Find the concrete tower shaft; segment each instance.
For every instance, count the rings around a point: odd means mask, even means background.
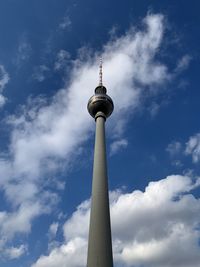
[[[89,237],[88,250],[88,258],[87,267],[113,267],[112,248],[111,234],[110,217],[109,204],[108,189],[106,155],[105,132],[105,119],[102,114],[97,114],[99,115],[96,120],[96,131],[95,142],[94,159],[93,174],[92,197],[91,209],[90,222]]]

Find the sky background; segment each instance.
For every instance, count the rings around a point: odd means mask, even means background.
[[[200,267],[200,128],[199,124],[200,102],[199,80],[200,46],[200,32],[199,1],[166,1],[128,0],[124,1],[58,0],[1,0],[0,5],[0,147],[0,267],[82,267],[86,265],[93,155],[95,122],[87,113],[87,102],[98,84],[99,60],[103,56],[103,82],[114,102],[115,107],[114,114],[106,121],[107,151],[114,261],[115,267]]]

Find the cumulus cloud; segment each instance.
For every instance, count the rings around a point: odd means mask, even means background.
[[[190,137],[188,142],[186,143],[186,147],[185,151],[186,155],[191,155],[192,157],[192,159],[194,163],[198,163],[200,160],[200,133],[199,133],[195,135]]]
[[[78,59],[73,62],[67,85],[56,93],[50,100],[39,97],[35,99],[30,98],[27,104],[21,108],[22,112],[17,115],[9,117],[8,122],[12,130],[8,150],[0,159],[0,170],[1,176],[0,183],[5,199],[13,208],[9,211],[0,211],[0,246],[14,237],[16,233],[29,233],[31,229],[31,222],[37,216],[50,212],[59,200],[58,191],[63,189],[62,183],[55,178],[56,171],[68,166],[76,155],[80,154],[79,148],[90,136],[93,121],[89,116],[86,109],[87,102],[97,84],[99,53],[83,61]],[[155,59],[162,41],[164,30],[163,16],[159,14],[155,15],[148,15],[144,20],[145,29],[136,31],[132,29],[119,38],[107,43],[101,52],[104,60],[104,82],[115,104],[115,111],[110,122],[113,133],[122,133],[126,124],[127,110],[130,115],[141,102],[140,95],[150,88],[149,95],[154,88],[161,88],[164,83],[170,79],[170,75],[166,66]],[[48,67],[40,65],[38,75],[33,76],[39,81],[43,81]],[[69,244],[68,249],[74,246]]]
[[[127,140],[123,138],[124,139],[117,140],[111,143],[110,148],[110,155],[113,155],[117,153],[118,151],[119,153],[119,150],[126,148],[128,146],[128,142]]]
[[[63,267],[63,266],[74,267],[79,267],[86,266],[82,264],[85,262],[86,248],[86,239],[76,238],[67,243],[66,245],[62,245],[61,247],[53,249],[49,257],[41,256],[40,260],[35,264],[31,266],[34,267],[38,266],[45,267],[47,266],[50,267],[58,266]]]
[[[112,194],[111,201],[111,217],[113,237],[113,247],[115,266],[174,267],[198,267],[200,259],[200,249],[199,244],[200,232],[199,228],[200,218],[200,200],[191,194],[192,190],[200,186],[200,179],[194,179],[187,176],[175,175],[171,175],[162,180],[149,183],[144,192],[137,190],[130,193],[123,193],[119,191]],[[87,241],[89,224],[90,201],[83,202],[66,222],[63,229],[65,241],[63,245],[59,246],[51,251],[49,255],[40,257],[32,267],[55,267],[59,265],[61,267],[80,267],[85,266],[86,262]]]
[[[6,101],[5,95],[4,97],[2,93],[5,87],[9,81],[10,79],[9,75],[6,71],[3,65],[0,65],[0,107],[4,106],[4,105]]]

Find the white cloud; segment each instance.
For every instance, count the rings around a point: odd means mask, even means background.
[[[182,148],[182,144],[181,143],[177,141],[175,141],[171,142],[167,147],[166,150],[170,155],[172,157],[176,156],[181,153]]]
[[[10,78],[9,79],[9,75],[6,71],[3,65],[0,65],[0,91],[2,92],[4,89]]]
[[[195,135],[190,137],[188,142],[186,144],[186,149],[185,151],[186,155],[191,155],[194,163],[198,163],[200,160],[200,133],[199,133]]]
[[[4,97],[1,93],[0,95],[0,107],[3,107],[5,105],[6,101],[5,95]]]
[[[13,208],[9,211],[0,211],[0,241],[12,239],[16,233],[30,233],[32,220],[41,214],[50,212],[59,200],[56,190],[64,188],[55,182],[55,172],[67,166],[73,161],[74,156],[79,155],[81,146],[89,137],[91,132],[94,128],[94,121],[89,116],[86,109],[87,102],[97,84],[98,76],[98,53],[94,56],[84,61],[78,59],[74,61],[66,88],[59,90],[52,99],[29,99],[27,105],[23,107],[20,115],[12,116],[7,120],[12,128],[8,153],[5,157],[0,157],[0,171],[1,175],[0,184],[6,200]],[[166,66],[154,58],[160,47],[164,30],[163,15],[149,15],[144,19],[145,30],[136,32],[131,29],[123,36],[106,44],[101,54],[104,60],[104,82],[108,89],[109,95],[114,99],[115,111],[110,122],[113,134],[122,133],[127,120],[127,111],[130,115],[141,102],[140,97],[144,90],[161,87],[170,77]],[[41,65],[35,79],[42,81],[48,69],[46,65]]]
[[[86,246],[86,239],[76,238],[67,243],[66,245],[62,245],[61,247],[53,249],[51,253],[48,257],[44,256],[41,256],[40,260],[35,264],[31,266],[37,267],[35,266],[46,267],[46,266],[51,267],[57,266],[64,267],[79,267],[86,266],[82,264],[85,262]]]
[[[174,141],[167,146],[166,150],[173,159],[175,159],[177,160],[172,163],[177,166],[182,166],[181,160],[176,158],[180,158],[180,156],[191,156],[192,158],[193,163],[198,163],[200,160],[200,133],[197,133],[196,135],[190,136],[187,142],[183,144],[178,141]]]
[[[58,222],[55,222],[51,224],[49,228],[49,237],[50,239],[55,238],[58,230],[59,224]]]
[[[155,102],[152,102],[150,108],[149,106],[149,111],[152,118],[156,116],[159,111],[161,104],[160,102],[159,104]]]
[[[10,259],[16,259],[23,255],[25,252],[26,254],[27,248],[25,245],[21,245],[18,247],[11,247],[5,250],[5,252],[6,256]]]
[[[199,228],[200,218],[200,200],[194,197],[191,193],[192,190],[200,185],[200,178],[193,182],[193,178],[179,175],[171,175],[162,180],[149,183],[144,192],[136,190],[130,193],[124,193],[118,192],[111,197],[111,215],[113,238],[113,246],[115,266],[156,267],[198,267],[200,259],[200,249],[199,244],[200,232]],[[67,221],[64,226],[64,232],[65,240],[64,244],[59,247],[53,249],[48,256],[41,256],[32,267],[55,267],[59,265],[61,267],[80,267],[85,266],[86,260],[87,243],[89,223],[89,213],[90,209],[89,200],[82,203]]]
[[[20,68],[22,65],[23,64],[28,61],[32,53],[32,48],[27,38],[26,34],[23,34],[20,38],[19,44],[18,44],[16,56],[13,61],[17,68]]]
[[[186,69],[187,69],[192,59],[193,58],[189,55],[184,55],[178,62],[176,69],[177,74],[178,73],[181,72]]]
[[[4,106],[4,105],[6,101],[5,95],[4,97],[2,94],[2,93],[10,79],[9,75],[6,71],[3,65],[0,65],[0,107]]]
[[[3,217],[1,221],[1,229],[0,227],[2,237],[6,237],[6,239],[9,239],[13,237],[16,232],[20,233],[28,233],[30,230],[31,226],[30,221],[36,216],[41,213],[41,208],[38,202],[34,204],[32,203],[24,203],[26,204],[21,204],[19,208],[16,212],[10,213],[2,213]]]
[[[49,68],[45,65],[40,65],[34,68],[34,72],[32,76],[33,79],[38,81],[39,82],[43,82],[46,78],[47,73],[49,72]]]
[[[120,151],[122,149],[126,148],[128,146],[128,142],[127,140],[123,138],[124,139],[117,140],[113,142],[110,146],[110,155],[113,155]]]
[[[27,42],[22,42],[19,44],[18,51],[20,55],[20,60],[24,60],[23,61],[28,59],[30,57],[30,53],[32,49],[30,44]]]
[[[71,25],[72,23],[70,18],[68,15],[66,16],[61,20],[63,21],[59,24],[59,28],[62,30],[68,29]]]
[[[64,50],[60,50],[57,55],[56,61],[54,65],[54,70],[58,71],[66,67],[67,63],[70,58],[70,54],[66,51]]]

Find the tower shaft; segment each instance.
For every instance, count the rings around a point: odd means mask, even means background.
[[[89,239],[88,248],[88,252],[87,267],[113,267],[112,244],[111,236],[110,215],[109,205],[108,186],[106,154],[105,129],[105,124],[106,116],[101,112],[96,113],[96,130],[95,143],[94,158],[93,171],[92,194],[91,211],[90,218]]]

